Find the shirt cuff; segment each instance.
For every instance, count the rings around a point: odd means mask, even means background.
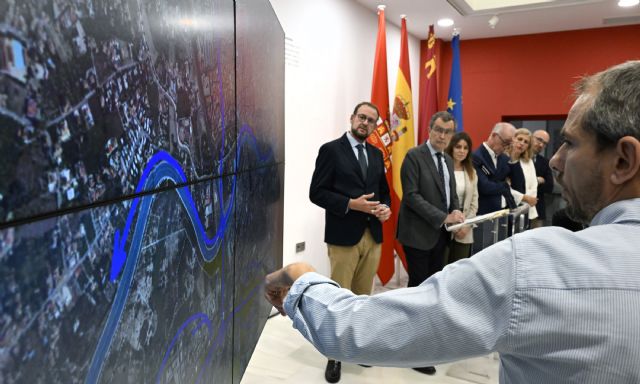
[[[524,194],[523,194],[516,190],[512,189],[510,190],[516,204],[517,205],[518,205],[522,202]]]
[[[284,301],[284,309],[286,314],[293,320],[299,304],[306,290],[313,285],[322,284],[330,284],[339,288],[341,286],[325,276],[315,272],[307,272],[297,279],[291,287]]]

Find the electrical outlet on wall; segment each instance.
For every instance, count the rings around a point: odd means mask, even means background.
[[[304,242],[296,243],[296,248],[295,252],[298,253],[299,253],[305,250],[305,242],[303,241]]]

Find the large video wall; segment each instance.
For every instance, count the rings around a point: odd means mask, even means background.
[[[282,247],[284,152],[284,34],[267,0],[0,0],[0,265],[0,383],[239,383],[270,310],[262,295],[262,278],[281,263]]]

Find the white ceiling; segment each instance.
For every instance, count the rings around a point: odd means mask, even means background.
[[[401,14],[407,15],[408,33],[420,39],[426,39],[429,25],[434,23],[436,37],[450,41],[454,27],[460,30],[461,39],[474,39],[549,32],[595,28],[621,25],[640,24],[640,6],[621,8],[617,6],[617,0],[557,0],[550,3],[542,3],[536,6],[504,8],[496,12],[488,12],[463,16],[446,0],[355,0],[375,13],[379,4],[386,5],[385,14],[387,23],[399,26]],[[454,20],[455,26],[446,28],[440,27],[436,24],[437,20],[446,16]],[[500,19],[494,29],[490,28],[488,20],[496,13]],[[640,47],[640,36],[638,38]]]

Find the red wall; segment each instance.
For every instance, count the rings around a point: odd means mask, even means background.
[[[544,118],[551,115],[566,115],[573,102],[572,85],[581,75],[594,73],[615,64],[634,59],[640,59],[640,25],[626,26],[486,39],[460,40],[464,129],[471,135],[475,148],[485,140],[494,124],[506,116],[523,116]],[[450,42],[445,42],[442,46],[438,72],[438,105],[441,110],[446,108],[451,66],[451,51]],[[426,50],[426,41],[422,41],[421,51]],[[421,61],[427,55],[421,52]]]

